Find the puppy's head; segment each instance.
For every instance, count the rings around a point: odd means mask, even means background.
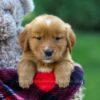
[[[62,20],[55,16],[51,15],[44,15],[40,16],[34,19],[31,23],[26,26],[25,30],[21,33],[19,38],[21,47],[22,47],[24,53],[27,52],[32,52],[33,56],[34,54],[34,59],[38,61],[40,61],[46,63],[52,63],[60,60],[65,56],[66,52],[68,52],[70,53],[75,42],[75,36],[69,24],[63,22]]]

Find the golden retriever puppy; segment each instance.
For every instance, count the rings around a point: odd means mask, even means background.
[[[18,65],[18,71],[19,79],[19,83],[22,88],[27,88],[32,84],[34,75],[36,71],[43,72],[49,72],[54,71],[56,82],[57,83],[59,87],[65,87],[69,85],[70,79],[71,74],[74,68],[74,63],[71,57],[71,52],[73,45],[74,47],[75,39],[76,41],[75,35],[72,30],[70,25],[69,24],[64,22],[59,18],[55,16],[51,15],[41,15],[36,18],[30,23],[26,26],[24,31],[20,34],[19,39],[20,45],[22,48],[23,52],[22,57]]]

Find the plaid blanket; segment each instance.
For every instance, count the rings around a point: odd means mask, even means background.
[[[60,88],[56,85],[53,89],[48,92],[43,91],[41,90],[33,84],[29,89],[23,89],[19,87],[18,81],[18,77],[16,69],[0,69],[0,100],[71,100],[71,99],[73,96],[79,89],[83,84],[83,78],[84,74],[83,70],[78,66],[80,65],[75,65],[75,68],[71,76],[71,78],[70,85],[68,87],[64,88]]]

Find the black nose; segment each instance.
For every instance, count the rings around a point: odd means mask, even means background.
[[[48,49],[44,51],[46,57],[51,57],[53,53],[53,50],[49,49]]]

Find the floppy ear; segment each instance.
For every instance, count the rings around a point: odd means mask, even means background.
[[[71,52],[73,47],[74,47],[76,41],[76,37],[70,25],[68,24],[66,24],[67,30],[67,44],[68,42],[67,49],[68,47],[70,52]]]
[[[28,37],[27,33],[28,35],[28,31],[27,27],[23,30],[24,31],[20,33],[19,36],[19,43],[21,47],[24,52],[27,51],[29,51],[29,45],[28,41]]]

